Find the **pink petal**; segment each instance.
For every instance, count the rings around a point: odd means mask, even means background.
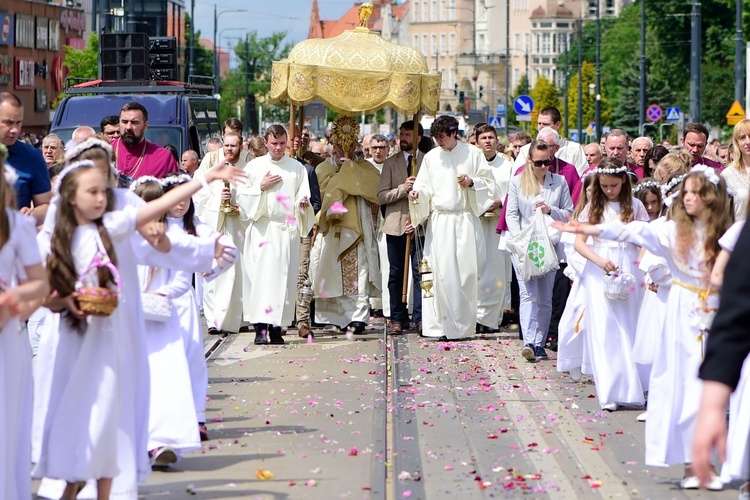
[[[348,212],[348,210],[340,201],[336,201],[329,209],[331,213],[338,214],[344,214]]]

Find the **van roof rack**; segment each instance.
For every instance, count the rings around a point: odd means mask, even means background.
[[[188,77],[188,83],[183,82],[163,80],[124,81],[118,80],[92,80],[68,77],[65,82],[64,94],[71,95],[94,94],[125,94],[130,93],[153,94],[187,93],[212,95],[214,89],[213,78],[193,75]],[[196,83],[204,79],[207,83]]]

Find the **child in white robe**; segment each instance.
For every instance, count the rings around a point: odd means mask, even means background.
[[[673,279],[667,303],[667,316],[671,320],[665,322],[661,349],[655,358],[651,374],[646,429],[646,464],[652,466],[685,465],[685,474],[680,486],[684,489],[698,489],[700,482],[691,469],[693,436],[702,385],[697,373],[703,357],[704,338],[711,313],[718,305],[716,291],[709,282],[709,274],[719,252],[718,240],[731,223],[732,215],[725,183],[712,168],[698,165],[685,177],[679,195],[674,201],[670,220],[660,228],[651,224],[636,221],[625,225],[618,221],[597,226],[573,223],[555,223],[557,229],[611,240],[634,243],[667,260]],[[713,491],[724,488],[717,475],[706,486]]]
[[[177,461],[184,453],[200,448],[200,439],[187,359],[181,317],[174,304],[180,297],[192,294],[191,273],[183,271],[144,265],[138,265],[138,274],[144,303],[150,295],[165,297],[170,301],[171,317],[164,321],[145,319],[145,334],[148,353],[150,380],[149,435],[148,449],[152,467],[165,467]],[[161,197],[164,192],[159,180],[150,176],[144,176],[133,182],[130,187],[136,194],[147,202]]]
[[[578,235],[574,247],[577,252],[588,260],[581,275],[581,281],[584,292],[584,316],[585,342],[591,364],[590,374],[595,379],[597,395],[601,408],[610,411],[616,410],[618,404],[644,405],[645,401],[637,369],[632,357],[632,348],[643,291],[641,285],[643,276],[637,265],[639,250],[634,244],[605,241],[595,237],[590,240],[584,235]],[[628,170],[619,160],[606,157],[593,172],[592,198],[579,217],[579,221],[597,224],[618,220],[626,224],[633,220],[648,221],[648,214],[640,201],[633,198]],[[611,277],[628,275],[633,278],[623,299],[606,298],[606,280]]]
[[[3,205],[0,214],[0,425],[6,431],[0,434],[0,499],[31,498],[30,464],[32,392],[31,349],[17,316],[22,302],[38,301],[47,295],[49,288],[36,241],[36,230],[33,219]],[[16,177],[12,168],[2,165],[8,150],[0,143],[0,199],[7,200],[12,192],[12,182]]]

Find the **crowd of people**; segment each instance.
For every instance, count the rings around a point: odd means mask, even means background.
[[[0,93],[0,160],[5,162],[0,191],[7,208],[0,212],[0,319],[2,326],[1,418],[20,430],[0,439],[4,468],[0,469],[2,498],[30,498],[31,476],[40,480],[39,496],[51,498],[137,498],[138,484],[152,467],[167,467],[209,438],[205,415],[208,378],[202,346],[201,313],[211,335],[254,330],[254,345],[282,345],[288,327],[309,340],[331,327],[347,336],[364,334],[373,313],[385,316],[388,335],[410,332],[440,341],[461,341],[517,321],[523,343],[518,355],[530,362],[545,362],[548,349],[558,351],[556,368],[576,381],[592,376],[602,410],[649,406],[637,418],[646,422],[646,464],[655,466],[686,465],[683,488],[721,489],[724,481],[747,478],[747,438],[734,425],[748,421],[744,377],[731,405],[729,434],[735,436],[721,477],[692,470],[692,444],[701,386],[698,372],[726,266],[745,220],[750,187],[750,119],[735,126],[731,145],[708,144],[709,132],[702,124],[687,124],[677,148],[613,129],[598,143],[579,145],[560,136],[561,112],[552,107],[540,110],[536,135],[520,131],[504,141],[490,124],[478,124],[463,139],[454,116],[438,116],[427,135],[420,124],[405,120],[394,138],[377,133],[361,137],[356,119],[339,114],[325,138],[315,138],[309,129],[271,125],[262,134],[247,137],[241,120],[227,119],[221,139],[210,139],[202,159],[197,151],[174,151],[145,139],[149,111],[135,100],[101,121],[100,132],[82,125],[67,143],[52,133],[34,145],[22,141],[23,103],[11,93]]]

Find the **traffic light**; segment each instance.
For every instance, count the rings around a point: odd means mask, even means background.
[[[179,79],[177,60],[177,45],[175,37],[151,37],[149,40],[149,49],[150,75],[152,80],[170,80],[174,81]]]
[[[454,88],[453,93],[454,91],[454,95],[455,97],[458,93],[458,84],[454,84]]]
[[[102,33],[100,41],[100,48],[101,80],[128,80],[132,81],[141,80],[149,80],[148,36],[144,33]]]
[[[482,99],[483,95],[483,86],[480,85],[479,88],[479,95],[478,93],[479,99]]]
[[[459,103],[462,105],[465,99],[465,94],[463,90],[460,90],[458,94]]]

